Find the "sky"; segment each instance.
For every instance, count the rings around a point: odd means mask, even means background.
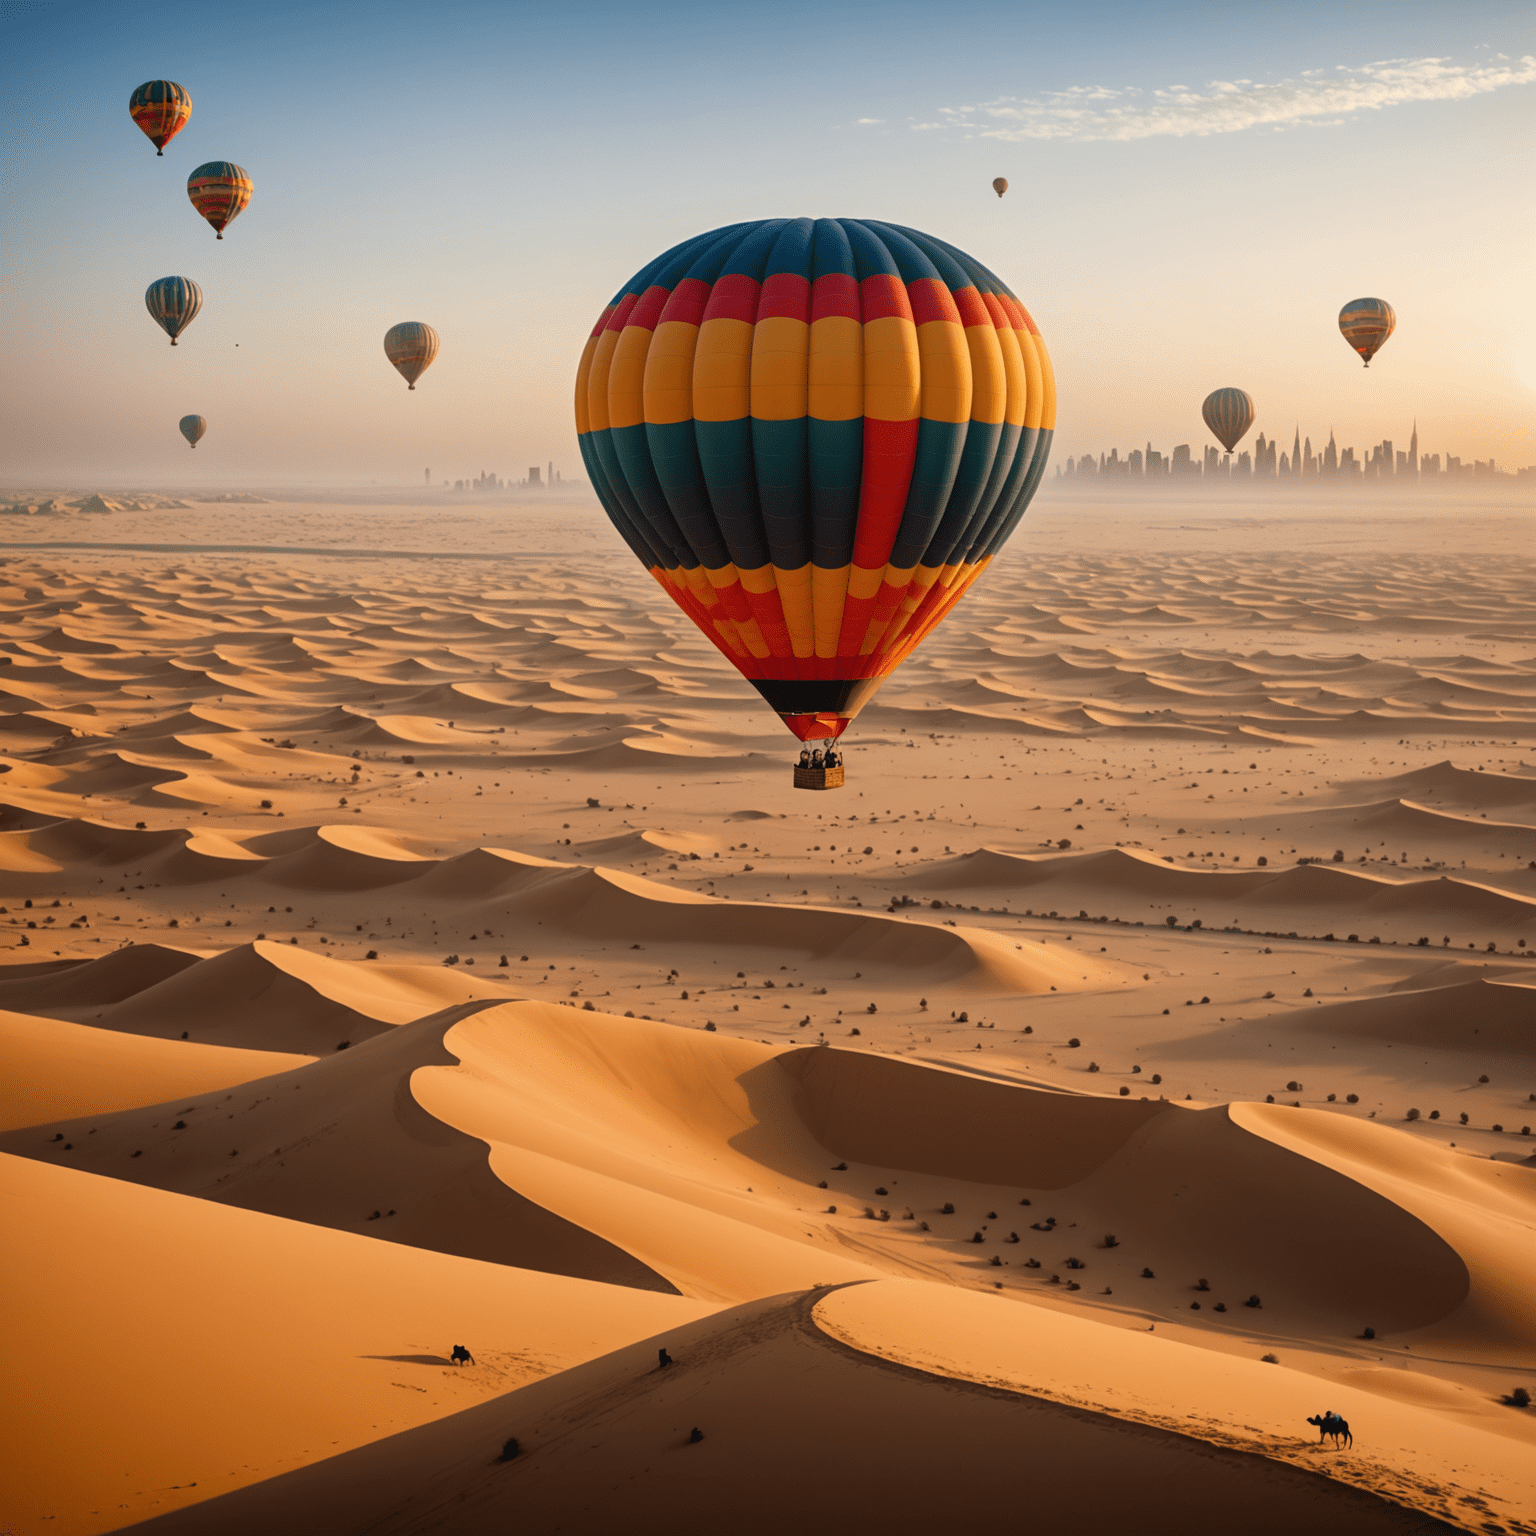
[[[570,398],[580,348],[607,300],[651,257],[689,235],[737,220],[786,215],[875,217],[924,229],[968,250],[1007,280],[1037,320],[1059,376],[1057,463],[1071,453],[1207,442],[1198,407],[1211,388],[1236,384],[1255,398],[1258,432],[1404,446],[1416,417],[1422,450],[1536,465],[1536,315],[1529,306],[1536,212],[1536,10],[1525,0],[1162,4],[798,0],[769,6],[367,0],[164,0],[149,12],[120,0],[0,0],[0,286],[7,364],[0,372],[0,486],[411,484],[554,464],[580,475]],[[218,242],[184,195],[187,172],[210,158],[237,161],[256,185],[251,205]],[[179,81],[195,101],[191,122],[159,159],[126,112],[133,87],[155,77]],[[1339,306],[1367,294],[1394,304],[1399,328],[1367,372],[1336,332]],[[144,309],[143,289],[169,273],[199,282],[205,306],[174,350]],[[384,360],[383,331],[406,318],[434,325],[443,351],[413,393]],[[195,456],[175,430],[188,412],[210,423]]]

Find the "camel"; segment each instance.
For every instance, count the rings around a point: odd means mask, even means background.
[[[1348,1422],[1331,1410],[1327,1410],[1322,1414],[1308,1417],[1307,1422],[1319,1428],[1319,1444],[1331,1437],[1337,1450],[1346,1442],[1352,1449],[1353,1439]]]

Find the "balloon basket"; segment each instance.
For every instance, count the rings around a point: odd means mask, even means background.
[[[796,765],[794,769],[794,787],[798,789],[817,790],[837,789],[844,786],[844,767],[840,764],[831,768],[804,767]]]

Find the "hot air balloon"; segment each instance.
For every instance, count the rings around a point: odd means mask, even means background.
[[[217,237],[222,241],[224,228],[248,206],[253,192],[253,183],[244,169],[230,162],[206,162],[197,167],[188,178],[187,187],[188,195],[194,207],[216,231]]]
[[[1375,298],[1362,298],[1350,302],[1341,309],[1338,321],[1339,328],[1346,341],[1363,358],[1365,367],[1369,367],[1370,360],[1395,330],[1395,312],[1386,301]]]
[[[157,155],[163,154],[163,148],[186,124],[192,112],[192,99],[184,87],[165,79],[143,83],[130,96],[130,116],[157,148]]]
[[[1205,423],[1227,452],[1231,453],[1236,445],[1251,427],[1255,419],[1255,411],[1252,399],[1242,390],[1228,387],[1216,390],[1207,396],[1202,406],[1202,413]]]
[[[195,449],[198,442],[205,433],[207,425],[205,419],[198,415],[186,415],[179,422],[179,430],[188,442],[191,448]]]
[[[384,339],[384,350],[388,359],[407,382],[410,389],[414,391],[416,381],[431,364],[438,352],[440,344],[438,335],[432,327],[421,322],[402,322],[390,328]]]
[[[1007,179],[1003,177],[998,177],[993,180],[992,185],[993,189],[1000,199],[1007,192],[1009,185]]]
[[[660,585],[803,742],[837,738],[892,671],[976,581],[1016,526],[1043,475],[1054,426],[1055,380],[1039,331],[1012,292],[983,265],[944,242],[911,229],[868,220],[799,218],[740,223],[687,240],[654,260],[621,288],[592,331],[577,372],[575,408],[580,445],[594,488],[617,531]]]
[[[202,303],[202,291],[196,283],[179,276],[161,278],[150,285],[145,294],[146,305],[151,315],[170,337],[172,347],[177,345],[177,337],[191,322],[199,311]]]

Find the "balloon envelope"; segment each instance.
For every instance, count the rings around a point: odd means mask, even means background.
[[[253,184],[248,174],[238,165],[221,161],[206,163],[197,167],[188,178],[187,191],[194,208],[213,226],[220,240],[224,228],[249,204],[253,190]]]
[[[1000,198],[1007,192],[1009,184],[1006,178],[998,177],[993,180],[992,186],[998,197]]]
[[[1212,392],[1203,402],[1202,413],[1205,423],[1229,454],[1254,423],[1255,413],[1253,401],[1244,391],[1234,388],[1223,388]]]
[[[416,381],[432,362],[439,351],[440,343],[438,335],[432,327],[421,322],[402,322],[390,328],[384,339],[384,350],[388,359],[407,382],[410,389],[414,390]]]
[[[198,415],[186,415],[179,421],[179,430],[193,449],[206,431],[206,420]]]
[[[163,154],[163,148],[185,125],[192,113],[192,100],[185,88],[171,81],[157,80],[143,83],[131,94],[129,110],[134,121],[157,148],[157,154]]]
[[[177,345],[177,338],[199,311],[202,303],[202,291],[196,283],[183,277],[173,276],[160,279],[150,285],[145,294],[145,302],[150,314],[170,337],[172,346]]]
[[[1395,328],[1395,312],[1386,301],[1375,298],[1362,298],[1350,302],[1341,309],[1338,324],[1344,339],[1363,358],[1366,368],[1376,352],[1392,334]]]
[[[595,490],[617,530],[663,588],[802,740],[835,736],[986,568],[1022,516],[1044,471],[1056,414],[1051,364],[1033,321],[1011,291],[982,264],[938,239],[891,224],[845,219],[776,219],[729,226],[688,240],[654,260],[621,288],[592,331],[579,366],[574,400],[579,441]]]

